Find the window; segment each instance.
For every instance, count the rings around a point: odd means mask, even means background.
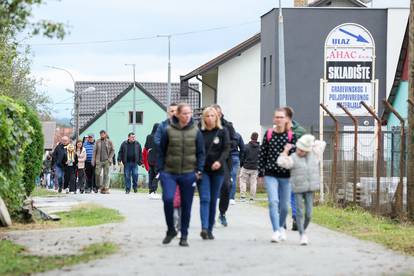
[[[143,124],[143,112],[141,111],[136,111],[136,124]],[[133,124],[133,111],[130,111],[129,114],[129,124]]]
[[[263,57],[263,61],[262,76],[262,84],[263,86],[266,85],[266,57]]]
[[[272,55],[270,55],[269,60],[269,84],[271,84],[272,80]]]

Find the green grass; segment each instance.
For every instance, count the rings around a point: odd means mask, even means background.
[[[61,227],[72,227],[91,226],[109,223],[114,223],[123,221],[124,217],[117,210],[113,209],[105,208],[99,205],[93,204],[82,204],[67,212],[55,213],[62,219],[56,223]]]
[[[31,196],[35,197],[39,197],[56,196],[63,196],[63,194],[60,194],[56,192],[48,190],[48,189],[37,186],[36,186],[31,195]]]
[[[92,244],[86,247],[77,255],[42,256],[28,255],[24,247],[7,240],[0,240],[0,275],[6,276],[23,275],[30,275],[34,273],[38,273],[73,265],[88,262],[92,260],[100,259],[108,255],[113,254],[119,250],[117,245],[109,242]]]
[[[384,217],[378,217],[373,215],[359,207],[347,208],[343,209],[331,207],[326,205],[314,207],[314,212],[312,218],[313,222],[331,229],[346,233],[361,239],[375,242],[383,245],[391,249],[399,251],[410,255],[414,255],[414,224],[396,222]]]

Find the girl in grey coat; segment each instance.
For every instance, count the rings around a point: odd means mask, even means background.
[[[279,166],[290,170],[291,174],[291,180],[292,190],[295,195],[296,207],[296,216],[298,228],[300,236],[300,245],[308,245],[308,240],[305,231],[310,222],[311,218],[313,202],[313,192],[319,190],[320,184],[320,173],[319,164],[323,157],[323,152],[325,148],[326,144],[324,141],[316,141],[314,136],[306,134],[299,139],[296,144],[296,152],[289,156],[288,154],[292,147],[292,144],[287,144],[284,149],[284,152],[278,157],[277,162]],[[303,200],[305,204],[305,217],[303,221],[303,214],[304,212],[302,204]]]

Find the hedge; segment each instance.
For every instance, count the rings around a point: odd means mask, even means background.
[[[24,162],[23,181],[24,186],[27,197],[34,191],[35,185],[36,177],[39,176],[42,168],[42,163],[44,148],[44,140],[41,122],[36,112],[33,111],[28,105],[24,103],[20,103],[25,109],[25,117],[33,128],[33,132],[31,132],[30,138],[31,142],[30,145],[25,148],[23,155]]]
[[[30,138],[34,131],[33,127],[31,127],[29,121],[25,118],[27,109],[13,100],[5,96],[0,96],[0,182],[0,194],[13,218],[19,215],[26,192],[22,180],[24,168],[24,151],[32,142]]]

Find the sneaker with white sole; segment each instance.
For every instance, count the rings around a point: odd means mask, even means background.
[[[271,238],[271,242],[273,243],[277,243],[281,241],[280,238],[280,233],[279,231],[275,231],[275,233],[274,231]]]
[[[287,239],[286,231],[283,227],[279,229],[280,233],[280,240],[282,241],[286,241]]]
[[[152,195],[152,199],[158,200],[161,199],[161,195],[159,194],[153,193]]]
[[[304,234],[303,233],[300,237],[300,245],[301,245],[305,246],[308,245],[308,239],[306,235]]]
[[[231,204],[229,205],[235,205],[236,203],[237,202],[233,199],[230,199],[229,203]]]

